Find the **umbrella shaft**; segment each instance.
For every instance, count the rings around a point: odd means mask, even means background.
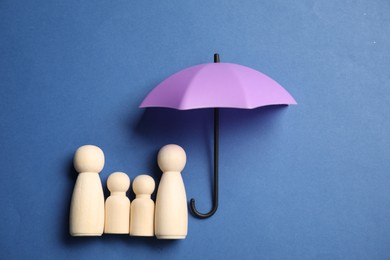
[[[218,189],[219,161],[219,108],[214,108],[214,191],[213,198],[214,202],[214,206],[213,207],[215,211],[214,210],[214,214],[218,206],[218,193],[219,193]]]

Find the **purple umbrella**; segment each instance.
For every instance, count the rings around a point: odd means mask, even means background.
[[[207,218],[213,215],[216,211],[218,207],[218,142],[219,108],[238,108],[251,109],[263,106],[272,105],[283,105],[296,104],[294,98],[281,86],[271,78],[260,72],[245,66],[231,63],[220,63],[218,54],[214,54],[214,63],[209,63],[193,66],[178,72],[166,79],[154,88],[141,103],[140,107],[164,107],[184,110],[202,108],[214,108],[214,183],[213,206],[210,212],[204,214],[197,211],[195,204],[195,200],[191,199],[190,204],[194,215],[200,218]]]

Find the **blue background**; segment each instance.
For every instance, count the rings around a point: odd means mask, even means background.
[[[390,2],[385,0],[362,1],[251,1],[247,0],[201,1],[24,1],[1,0],[0,5],[0,186],[1,222],[0,259],[79,259],[83,258],[112,259],[390,259],[390,108]],[[161,173],[156,165],[156,154],[159,148],[168,143],[178,143],[187,150],[188,162],[183,174],[188,198],[196,197],[198,209],[203,212],[211,208],[212,131],[212,110],[177,111],[166,109],[139,109],[138,105],[153,87],[168,76],[189,66],[212,61],[213,52],[220,52],[222,61],[242,64],[258,70],[275,79],[295,97],[299,105],[286,107],[268,107],[251,110],[222,109],[220,126],[220,208],[211,219],[200,220],[190,216],[188,238],[183,241],[163,241],[152,238],[138,238],[110,235],[94,238],[73,238],[68,235],[68,219],[70,198],[77,175],[72,165],[73,152],[83,144],[95,144],[102,148],[106,156],[106,164],[101,176],[107,196],[105,181],[113,171],[125,171],[133,180],[138,174],[149,173],[158,181]]]

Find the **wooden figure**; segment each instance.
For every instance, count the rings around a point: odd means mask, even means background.
[[[105,160],[103,151],[99,147],[91,145],[86,145],[77,149],[74,158],[74,166],[77,172],[79,172],[73,192],[70,209],[70,234],[73,236],[102,236],[104,225],[104,197],[103,190],[99,174],[103,169]]]
[[[111,194],[107,199],[105,205],[105,222],[104,233],[115,234],[129,234],[130,209],[131,204],[129,198],[125,195],[130,186],[130,179],[126,173],[120,172],[115,172],[110,175],[107,180],[107,186]]]
[[[157,193],[155,215],[155,234],[158,239],[185,239],[187,234],[188,222],[187,202],[185,189],[181,173],[185,166],[186,162],[186,155],[184,150],[179,145],[170,144],[161,148],[158,154],[158,164],[163,173],[159,185]]]
[[[151,199],[151,195],[154,191],[155,187],[155,183],[153,178],[147,175],[139,175],[134,179],[132,187],[136,197],[133,201],[131,206],[130,236],[154,236],[154,212],[155,206],[153,200]]]

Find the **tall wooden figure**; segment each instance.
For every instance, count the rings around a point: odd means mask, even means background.
[[[155,205],[152,199],[151,200],[151,195],[155,188],[155,183],[153,178],[147,175],[139,175],[134,179],[133,184],[133,190],[137,197],[132,201],[131,206],[131,213],[130,230],[129,234],[132,236],[154,236],[154,213]]]
[[[126,193],[130,186],[130,180],[127,174],[120,172],[115,172],[110,175],[107,180],[107,186],[111,193],[111,194],[107,199],[105,205],[105,220],[104,233],[115,234],[129,234],[130,208],[130,201],[126,195]]]
[[[99,147],[91,145],[86,145],[79,148],[76,152],[74,158],[74,166],[77,172],[79,172],[73,192],[70,210],[70,234],[73,236],[102,236],[104,225],[104,198],[102,184],[99,175],[103,168],[105,160],[103,151]]]
[[[186,163],[186,155],[184,150],[179,145],[170,144],[161,148],[158,154],[158,164],[163,173],[158,189],[156,201],[155,218],[155,234],[158,239],[185,239],[188,227],[188,215],[186,194],[181,172],[184,168]]]

